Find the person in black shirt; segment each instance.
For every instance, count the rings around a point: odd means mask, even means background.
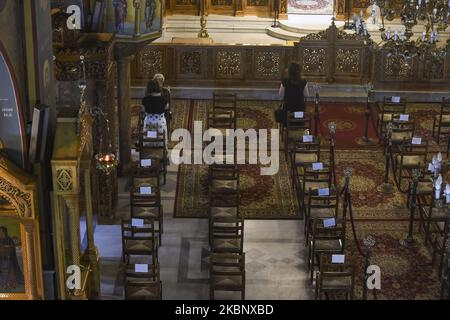
[[[287,77],[283,79],[279,90],[279,94],[283,101],[283,109],[287,112],[292,112],[305,111],[305,98],[309,96],[309,92],[308,88],[307,81],[301,77],[301,66],[297,63],[294,62],[290,64],[287,73]]]
[[[142,104],[144,107],[146,115],[144,122],[144,132],[151,131],[157,131],[159,134],[164,135],[166,142],[167,147],[167,124],[166,120],[165,115],[167,104],[164,98],[162,97],[161,90],[157,81],[151,80],[148,84],[147,88],[147,92],[146,96],[142,100]]]

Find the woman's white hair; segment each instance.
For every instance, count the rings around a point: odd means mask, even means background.
[[[157,81],[161,86],[165,81],[165,78],[163,74],[159,73],[156,73],[153,78],[153,80]]]

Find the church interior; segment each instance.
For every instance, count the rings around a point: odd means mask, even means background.
[[[0,300],[450,300],[450,33],[450,0],[0,0]]]

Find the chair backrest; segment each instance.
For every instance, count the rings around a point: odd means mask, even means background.
[[[303,169],[301,177],[303,184],[303,188],[305,188],[306,184],[306,183],[311,182],[322,183],[326,183],[330,189],[330,193],[331,192],[332,182],[332,177],[333,173],[332,169],[329,165],[325,164],[324,163],[323,169],[319,170],[314,170],[311,164],[304,164]]]
[[[400,102],[394,102],[392,101],[392,97],[384,97],[383,101],[382,106],[381,112],[384,114],[390,113],[395,114],[400,114],[405,113],[406,109],[407,101],[407,99],[403,98],[400,99]]]
[[[210,253],[210,275],[214,276],[219,275],[241,275],[245,273],[245,253],[240,254],[220,253]]]
[[[244,218],[220,217],[212,217],[211,220],[210,230],[211,232],[211,239],[240,240],[240,245],[239,252],[242,253],[243,251],[244,229]]]
[[[147,239],[152,240],[156,239],[156,235],[155,224],[153,219],[144,218],[144,223],[143,227],[136,227],[132,225],[132,219],[122,219],[121,227],[122,233],[122,239],[125,240]]]
[[[393,141],[399,141],[403,142],[403,140],[410,140],[414,137],[415,131],[415,119],[411,119],[407,121],[394,120],[390,123],[392,123],[392,133],[391,137]]]
[[[304,130],[309,129],[309,131],[312,127],[312,117],[310,113],[304,112],[303,114],[303,118],[297,118],[295,112],[287,112],[286,121],[286,128],[287,130],[292,129],[302,129]]]
[[[315,220],[313,224],[313,233],[312,231],[313,238],[313,242],[317,240],[340,240],[343,248],[345,248],[345,236],[346,228],[345,224],[337,218],[335,227],[325,227],[323,220]]]
[[[441,104],[441,108],[440,117],[442,121],[442,116],[446,115],[450,115],[450,98],[443,98]]]
[[[416,155],[417,156],[423,156],[423,163],[421,164],[425,164],[427,159],[428,153],[428,146],[429,148],[428,140],[423,140],[422,139],[421,144],[414,144],[413,145],[412,140],[407,140],[405,139],[402,143],[400,147],[400,153],[401,155],[410,156]]]
[[[338,216],[339,198],[335,187],[330,188],[330,195],[326,196],[319,195],[318,190],[313,190],[309,189],[308,206],[308,217],[311,217],[311,211],[315,209],[329,209],[331,214],[332,211],[333,213],[332,217],[337,218]]]
[[[214,92],[213,95],[213,111],[218,111],[216,110],[225,111],[229,111],[236,112],[237,104],[237,99],[236,94],[228,93],[222,93]]]

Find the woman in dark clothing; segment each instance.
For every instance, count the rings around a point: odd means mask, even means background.
[[[167,107],[167,103],[163,96],[162,96],[160,87],[157,81],[151,80],[148,84],[147,88],[147,92],[146,96],[142,99],[142,103],[144,107],[146,115],[144,122],[144,131],[156,131],[160,134],[164,135],[167,144],[167,124],[165,116],[166,109]]]
[[[279,90],[279,94],[283,101],[283,109],[288,112],[292,112],[305,111],[305,98],[309,96],[309,92],[306,80],[301,78],[301,66],[297,63],[291,63],[287,73],[287,77],[283,79]]]

